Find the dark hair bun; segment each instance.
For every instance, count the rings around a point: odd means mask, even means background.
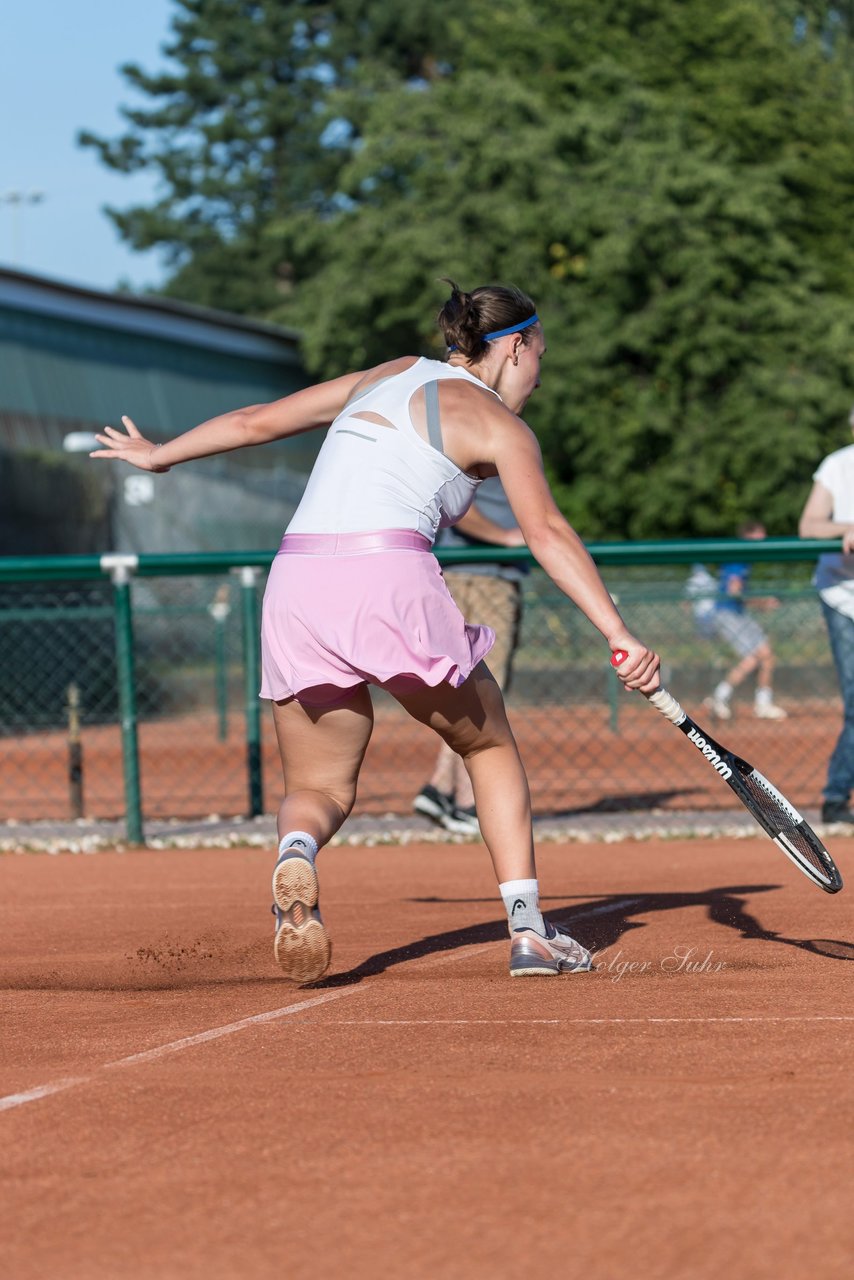
[[[463,291],[451,280],[444,278],[451,287],[451,296],[437,317],[438,323],[448,347],[457,350],[470,359],[475,358],[481,353],[484,347],[479,311],[472,294]]]
[[[451,288],[451,295],[437,316],[437,322],[449,349],[457,351],[475,364],[488,352],[487,335],[517,324],[533,316],[537,310],[533,302],[526,294],[513,287],[494,285],[480,287],[469,293],[462,291],[453,280],[442,278]],[[529,331],[523,331],[522,338],[527,343],[532,335]]]

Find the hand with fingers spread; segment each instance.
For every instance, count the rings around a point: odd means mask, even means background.
[[[96,438],[104,448],[90,452],[90,457],[124,461],[144,471],[163,473],[170,469],[168,465],[157,465],[157,450],[159,446],[144,438],[130,418],[124,414],[121,420],[126,430],[126,434],[110,426],[105,426],[103,433],[96,433]]]
[[[658,655],[647,648],[632,636],[627,633],[619,638],[619,643],[611,642],[612,654],[611,662],[620,680],[630,689],[636,689],[645,694],[654,693],[660,686],[660,660]]]

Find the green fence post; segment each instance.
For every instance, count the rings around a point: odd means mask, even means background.
[[[127,838],[130,844],[143,844],[143,837],[134,654],[132,606],[130,587],[131,577],[138,564],[138,558],[133,555],[110,554],[101,557],[101,568],[110,574],[113,587],[116,647],[116,664],[123,761]]]
[[[263,813],[262,761],[261,756],[261,721],[259,696],[260,675],[258,612],[256,584],[261,570],[251,566],[244,566],[238,570],[242,601],[244,676],[244,698],[246,730],[249,806],[249,817],[256,817]]]

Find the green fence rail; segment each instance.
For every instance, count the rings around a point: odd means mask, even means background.
[[[95,817],[122,814],[130,843],[142,843],[146,816],[190,815],[203,773],[219,760],[211,796],[251,817],[264,813],[268,729],[259,698],[259,602],[271,551],[222,554],[0,557],[0,822],[80,815],[84,769],[80,743],[113,781],[88,806]],[[793,712],[812,698],[822,699],[824,738],[801,785],[816,794],[823,753],[839,725],[832,670],[809,574],[819,553],[840,550],[839,540],[766,539],[587,544],[632,628],[660,649],[688,694],[728,662],[690,631],[684,587],[685,565],[751,561],[756,565],[754,592],[780,600],[773,627],[778,660],[790,683]],[[540,786],[541,806],[553,807],[561,773],[555,761],[571,740],[582,758],[593,707],[602,707],[605,719],[594,731],[619,735],[629,705],[612,671],[605,671],[589,625],[535,567],[526,583],[525,631],[517,660],[522,748],[535,759],[531,773]],[[384,767],[414,786],[433,749],[419,740],[417,763],[403,769],[400,748],[410,731],[385,710],[393,738]],[[608,765],[573,766],[573,793],[607,792]],[[242,743],[245,804],[227,800],[237,757],[236,720]],[[439,551],[438,557],[445,566],[496,557],[493,549]],[[373,807],[400,805],[405,791],[388,780],[374,787]],[[64,807],[55,794],[66,761],[72,807]],[[502,550],[501,560],[533,564],[526,549]],[[113,728],[119,734],[120,776],[115,772]],[[31,775],[42,771],[43,791],[30,790]],[[536,722],[538,737],[526,745],[526,732]],[[64,724],[58,710],[60,693],[65,700]],[[632,803],[630,790],[623,786],[622,803]]]
[[[17,557],[0,555],[0,582],[92,580],[109,576],[119,562],[141,577],[216,574],[249,567],[267,570],[274,555],[271,551],[250,552],[173,554],[167,555],[86,555]],[[790,536],[755,541],[735,539],[644,541],[626,543],[586,543],[587,549],[599,565],[653,565],[704,562],[719,563],[729,559],[777,562],[814,561],[820,553],[840,551],[840,540],[805,540]],[[495,560],[494,552],[491,548],[437,549],[437,556],[443,564]],[[501,554],[502,561],[532,562],[526,548],[505,548]]]

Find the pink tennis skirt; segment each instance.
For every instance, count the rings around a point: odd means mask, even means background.
[[[346,534],[286,534],[271,568],[264,597],[261,634],[262,678],[260,697],[280,701],[295,697],[310,706],[325,706],[341,699],[342,693],[368,682],[399,692],[446,682],[458,688],[494,644],[494,632],[488,626],[467,624],[450,595],[428,538],[404,529],[377,532]]]

